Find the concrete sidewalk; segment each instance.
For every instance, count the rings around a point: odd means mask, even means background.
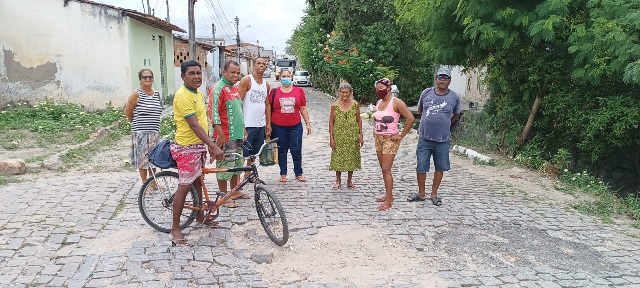
[[[334,173],[328,170],[330,154],[327,124],[331,100],[328,95],[306,88],[313,133],[303,139],[303,167],[307,182],[296,182],[289,161],[289,182],[279,183],[277,166],[259,168],[261,177],[277,192],[290,223],[291,237],[285,246],[277,247],[270,242],[259,224],[252,200],[237,200],[241,207],[221,210],[221,228],[213,229],[191,227],[185,230],[192,245],[187,247],[171,247],[167,235],[154,230],[144,222],[138,210],[137,197],[140,186],[137,173],[47,174],[27,182],[13,183],[0,187],[0,284],[5,287],[301,287],[601,287],[617,286],[640,287],[640,242],[638,230],[622,225],[604,224],[597,218],[581,214],[566,206],[546,201],[534,201],[523,191],[476,176],[473,171],[484,166],[454,164],[451,172],[446,173],[441,189],[444,206],[436,207],[428,202],[408,203],[406,198],[417,191],[415,180],[415,136],[406,137],[394,162],[395,200],[393,209],[379,212],[373,198],[383,193],[383,185],[374,149],[371,123],[365,123],[365,145],[362,149],[362,170],[355,173],[356,190],[333,190]],[[382,246],[361,246],[369,250],[385,247],[390,250],[373,252],[391,258],[394,250],[410,259],[396,258],[385,268],[365,259],[348,259],[361,251],[350,250],[342,256],[347,263],[366,263],[371,271],[362,280],[337,262],[334,270],[316,275],[304,268],[280,269],[290,259],[308,243],[315,249],[322,249],[321,243],[312,241],[328,229],[344,227],[345,241],[358,236],[355,231],[375,231],[374,237]],[[309,259],[303,266],[323,265],[321,259]],[[272,259],[272,264],[255,264],[258,258]],[[214,177],[208,176],[207,185],[215,189]]]

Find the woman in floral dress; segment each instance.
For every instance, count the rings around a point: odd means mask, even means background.
[[[329,124],[330,146],[332,150],[331,159],[329,170],[335,171],[336,175],[335,189],[341,189],[341,171],[348,171],[347,188],[351,189],[355,188],[352,178],[354,170],[361,168],[361,160],[360,149],[363,144],[362,123],[360,115],[360,110],[358,102],[353,100],[353,90],[350,84],[345,82],[340,84],[339,89],[339,99],[331,105]]]

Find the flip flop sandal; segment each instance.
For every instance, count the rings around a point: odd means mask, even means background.
[[[384,211],[392,208],[392,206],[384,204],[383,204],[379,206],[378,205],[378,210],[380,211]]]
[[[355,185],[351,184],[347,184],[347,188],[351,190],[355,190]]]
[[[333,186],[333,189],[341,189],[341,184],[337,183],[336,182]]]
[[[306,178],[304,176],[300,175],[301,176],[297,176],[295,177],[297,181],[298,180],[300,182],[306,182]]]
[[[250,199],[252,198],[249,194],[243,193],[242,194],[240,197],[234,198],[237,199]]]
[[[409,202],[424,201],[428,199],[426,198],[422,198],[417,194],[416,194],[412,196],[407,199],[408,203]]]
[[[279,182],[283,183],[288,181],[287,180],[286,175],[281,175],[280,178]]]
[[[441,206],[442,204],[441,198],[439,197],[432,197],[434,198],[429,198],[429,200],[431,200],[433,205],[437,206]]]
[[[174,238],[170,233],[169,236],[168,236],[172,244],[172,246],[188,246],[189,244],[186,238],[180,238],[182,239]]]
[[[375,198],[375,202],[384,202],[386,198],[386,196],[380,196]]]
[[[203,222],[197,222],[198,225],[207,226],[205,227],[215,228],[219,227],[219,223],[214,221],[212,220],[214,219],[207,219]]]
[[[229,201],[227,202],[226,202],[222,204],[224,207],[231,208],[236,208],[240,206],[234,201]]]

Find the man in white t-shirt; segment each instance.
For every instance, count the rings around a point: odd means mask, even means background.
[[[263,145],[265,137],[265,127],[266,123],[265,116],[265,100],[268,95],[268,91],[270,91],[270,87],[266,80],[263,79],[263,75],[267,67],[265,58],[261,57],[256,57],[254,65],[253,73],[242,78],[238,85],[238,89],[240,96],[243,101],[243,111],[245,128],[247,137],[243,146],[243,156],[254,155],[258,153],[261,146]],[[251,165],[252,161],[247,159],[247,165]],[[250,172],[245,172],[245,177],[249,176]]]

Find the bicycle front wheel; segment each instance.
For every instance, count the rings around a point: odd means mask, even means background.
[[[263,227],[268,236],[276,245],[281,246],[287,243],[289,235],[288,224],[284,211],[281,204],[271,189],[267,186],[263,184],[257,184],[255,187],[255,203],[258,216]]]
[[[173,213],[173,206],[174,194],[178,187],[178,173],[171,171],[161,171],[150,177],[141,187],[138,197],[138,203],[140,212],[144,220],[155,229],[168,234],[171,230]],[[195,219],[197,210],[183,208],[180,220],[180,230],[184,229],[190,225]],[[199,201],[197,193],[193,185],[186,196],[185,204],[190,205],[195,207],[199,207]]]

